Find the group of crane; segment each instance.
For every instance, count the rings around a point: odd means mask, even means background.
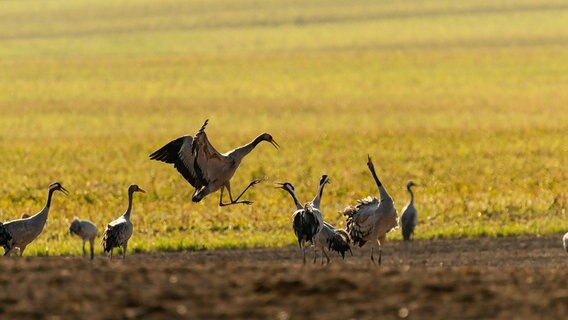
[[[4,256],[16,253],[21,256],[27,246],[40,235],[43,230],[47,220],[51,205],[52,197],[55,191],[59,191],[65,194],[69,193],[58,181],[50,185],[48,189],[48,196],[47,201],[43,209],[34,215],[30,216],[24,214],[21,218],[3,223],[0,223],[0,244],[5,250]],[[106,253],[110,252],[112,259],[112,250],[118,247],[122,248],[123,259],[125,258],[128,241],[133,232],[133,228],[130,218],[132,208],[133,192],[146,192],[136,185],[130,185],[128,189],[128,208],[120,217],[108,224],[104,231],[102,241],[104,252]],[[90,255],[92,260],[94,257],[94,242],[98,232],[96,225],[92,222],[88,220],[81,220],[77,217],[70,223],[69,232],[78,236],[83,240],[83,254],[86,255],[85,244],[88,240],[90,244]]]
[[[277,187],[286,191],[291,195],[296,207],[292,217],[293,229],[302,252],[304,264],[306,260],[305,248],[309,244],[314,247],[314,263],[317,258],[317,249],[322,252],[322,265],[324,256],[329,264],[330,260],[326,250],[336,251],[344,258],[347,251],[351,252],[350,243],[363,247],[367,242],[371,248],[371,261],[381,264],[381,246],[386,239],[386,234],[399,225],[398,214],[391,197],[377,176],[372,160],[369,155],[367,165],[379,190],[379,197],[367,197],[357,201],[357,204],[346,207],[343,213],[346,218],[346,229],[337,229],[323,219],[321,204],[324,187],[330,180],[327,175],[322,175],[316,195],[313,200],[302,205],[296,196],[294,186],[289,182],[277,183]],[[222,154],[211,145],[205,132],[207,119],[195,136],[182,136],[168,143],[150,155],[150,159],[172,164],[177,170],[195,189],[192,198],[192,202],[198,202],[211,193],[220,190],[219,207],[237,204],[253,204],[248,200],[240,200],[248,189],[262,180],[254,179],[235,199],[232,195],[230,181],[243,159],[247,155],[262,141],[270,142],[277,150],[279,146],[270,134],[263,133],[247,144]],[[54,191],[69,193],[58,181],[50,185],[46,204],[42,210],[36,214],[0,224],[0,246],[4,247],[6,256],[14,252],[22,255],[26,247],[41,234],[47,220]],[[128,207],[122,215],[107,225],[104,231],[102,241],[104,252],[109,254],[112,260],[113,248],[122,248],[122,258],[125,259],[128,242],[133,232],[133,226],[130,218],[132,209],[133,193],[146,191],[134,184],[128,187]],[[76,218],[70,223],[69,232],[78,236],[83,240],[83,254],[86,255],[85,244],[89,240],[91,259],[94,259],[94,242],[98,232],[96,225],[90,221]],[[414,206],[414,195],[411,189],[415,184],[410,180],[407,185],[407,189],[410,194],[410,201],[404,209],[400,222],[404,239],[409,241],[413,236],[417,220],[417,212]],[[223,203],[223,193],[226,188],[229,198],[229,203]],[[375,262],[374,249],[378,249],[378,258]]]

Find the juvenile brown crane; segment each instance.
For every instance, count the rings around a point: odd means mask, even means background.
[[[110,252],[110,258],[112,259],[113,248],[122,247],[123,261],[125,258],[128,242],[133,232],[133,226],[130,220],[130,217],[132,209],[133,196],[134,192],[140,192],[144,193],[146,192],[137,185],[134,184],[129,186],[128,191],[128,205],[127,209],[123,215],[108,224],[104,232],[102,241],[104,252],[106,253]]]
[[[3,243],[5,251],[5,256],[9,255],[16,247],[16,253],[19,249],[19,254],[22,255],[26,247],[41,234],[47,220],[51,205],[52,196],[55,191],[60,191],[67,195],[68,191],[58,182],[50,184],[48,191],[48,196],[47,201],[43,209],[39,212],[29,217],[10,221],[3,224],[2,229],[9,234],[10,240]]]
[[[249,143],[225,153],[221,154],[211,145],[205,132],[208,121],[207,119],[195,136],[183,136],[170,142],[150,155],[150,159],[172,164],[177,170],[195,189],[192,198],[192,202],[199,202],[207,195],[220,189],[219,207],[241,203],[246,204],[253,204],[247,200],[238,201],[250,187],[260,182],[259,178],[254,180],[234,200],[231,191],[230,180],[239,166],[243,158],[251,152],[260,142],[265,141],[270,142],[277,150],[279,146],[270,134],[264,132]],[[228,191],[230,203],[223,203],[223,194],[224,188]]]
[[[353,242],[361,247],[370,241],[371,249],[371,260],[375,263],[374,254],[374,248],[377,247],[379,252],[378,264],[381,265],[382,251],[381,246],[385,243],[387,233],[398,226],[398,216],[392,199],[380,181],[376,173],[370,156],[369,155],[367,165],[378,187],[380,199],[368,197],[361,200],[354,206],[349,206],[344,209],[344,214],[347,218],[347,230]]]
[[[93,260],[94,258],[94,247],[95,239],[98,233],[98,229],[94,223],[88,220],[82,220],[77,217],[75,217],[72,221],[70,225],[69,230],[70,234],[74,234],[81,238],[83,244],[82,248],[83,256],[85,256],[86,252],[85,245],[86,241],[89,241],[90,247],[90,259]]]

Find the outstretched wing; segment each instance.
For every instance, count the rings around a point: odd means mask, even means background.
[[[192,147],[192,151],[193,159],[184,156],[183,160],[186,165],[193,165],[197,174],[203,178],[204,180],[209,182],[215,180],[218,176],[220,174],[226,170],[230,164],[223,155],[214,148],[209,141],[204,129],[207,122],[207,120],[203,126],[197,134],[194,139]]]
[[[207,185],[211,181],[215,179],[216,175],[224,170],[227,166],[227,162],[223,156],[211,145],[204,130],[208,122],[207,119],[198,132],[195,137],[185,136],[175,139],[150,155],[150,159],[173,164],[180,174],[193,186],[197,189]]]
[[[151,160],[161,161],[166,163],[173,164],[177,171],[194,187],[198,189],[205,185],[206,182],[202,175],[200,169],[196,170],[195,156],[192,151],[192,147],[194,143],[193,137],[189,136],[183,136],[170,142],[161,148],[149,155]]]

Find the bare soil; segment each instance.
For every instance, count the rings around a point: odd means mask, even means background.
[[[331,255],[332,261],[329,265],[312,264],[309,250],[309,263],[303,266],[298,248],[161,253],[128,255],[126,261],[98,256],[92,261],[78,257],[13,257],[0,259],[0,319],[250,319],[487,319],[564,319],[568,317],[568,254],[562,250],[561,236],[484,239],[461,239],[418,241],[411,243],[387,242],[383,251],[383,263],[381,267],[371,264],[368,249],[357,249],[343,261],[337,254]]]

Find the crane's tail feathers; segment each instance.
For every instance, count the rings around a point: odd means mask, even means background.
[[[361,247],[367,242],[364,239],[364,235],[359,226],[356,222],[355,217],[359,210],[359,205],[354,206],[349,206],[344,209],[343,213],[347,219],[346,230],[353,244],[357,245]]]
[[[345,256],[345,252],[350,251],[352,255],[352,252],[349,244],[350,240],[349,234],[344,230],[339,229],[335,231],[333,235],[328,241],[328,250],[335,251],[342,255],[343,260]]]
[[[3,224],[3,223],[0,222],[0,246],[6,247],[9,251],[12,248],[13,244],[13,239],[11,234],[10,233]]]
[[[352,242],[360,247],[363,247],[367,241],[364,238],[365,236],[361,230],[359,225],[354,222],[355,221],[349,220],[348,219],[346,229]]]
[[[102,242],[105,254],[109,252],[114,248],[119,246],[118,239],[115,231],[112,226],[109,225],[105,231],[103,235]]]

